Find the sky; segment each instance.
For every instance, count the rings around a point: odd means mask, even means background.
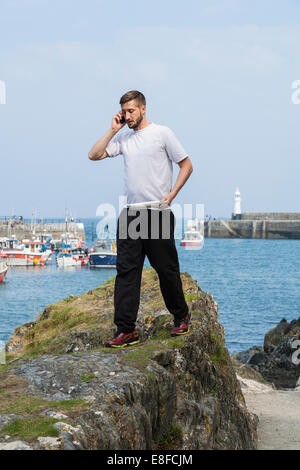
[[[6,86],[6,104],[0,104],[0,216],[14,214],[29,217],[34,209],[40,217],[63,217],[66,210],[76,217],[94,217],[99,204],[110,203],[118,207],[119,196],[123,193],[123,157],[95,162],[88,160],[88,153],[93,144],[110,128],[112,116],[119,110],[119,97],[130,89],[139,89],[147,98],[147,120],[170,127],[179,139],[193,163],[194,172],[173,202],[205,205],[205,213],[217,217],[230,217],[233,210],[233,198],[236,187],[240,188],[243,211],[300,211],[298,178],[300,173],[299,144],[300,104],[294,104],[292,84],[300,78],[300,2],[296,0],[166,0],[105,2],[101,0],[0,0],[0,81]],[[174,181],[180,168],[174,165]]]

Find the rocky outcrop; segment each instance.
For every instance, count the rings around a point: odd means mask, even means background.
[[[166,310],[160,293],[157,275],[151,268],[143,271],[138,327],[142,342],[138,345],[117,351],[102,347],[114,330],[112,319],[112,301],[114,280],[79,297],[73,296],[47,308],[36,321],[17,329],[7,345],[8,363],[2,370],[0,378],[1,399],[0,410],[0,450],[14,446],[35,449],[166,449],[255,449],[257,420],[248,411],[225,343],[224,330],[218,321],[217,306],[210,294],[204,293],[193,279],[186,273],[182,273],[184,292],[192,314],[190,334],[182,337],[171,338],[172,317]]]
[[[248,350],[235,354],[233,357],[241,363],[246,364],[250,366],[261,374],[265,380],[274,384],[276,388],[294,388],[300,384],[299,378],[300,374],[300,318],[289,323],[284,319],[275,327],[266,334],[264,340],[264,347],[255,346]]]

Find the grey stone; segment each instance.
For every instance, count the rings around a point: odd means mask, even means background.
[[[276,388],[284,388],[288,389],[297,387],[300,374],[300,365],[294,361],[295,345],[300,339],[300,319],[288,322],[284,319],[276,326],[266,333],[264,340],[264,347],[254,347],[249,350],[238,353],[232,356],[242,363],[247,364],[252,367],[255,371],[259,372],[266,381],[273,383]]]
[[[17,441],[13,441],[6,443],[0,443],[0,451],[5,450],[33,450],[26,442],[15,440]]]

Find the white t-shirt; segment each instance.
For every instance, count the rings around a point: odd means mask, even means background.
[[[147,201],[160,200],[171,191],[172,187],[173,162],[178,163],[188,156],[187,154],[173,133],[168,127],[151,123],[147,127],[136,131],[131,129],[117,135],[111,140],[106,149],[108,156],[113,157],[122,154],[124,158],[125,172],[125,192],[128,204],[138,203]]]

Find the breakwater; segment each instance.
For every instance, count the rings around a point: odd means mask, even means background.
[[[205,237],[210,238],[240,238],[285,239],[300,239],[300,213],[241,213],[240,219],[222,220],[211,220],[205,221]]]
[[[15,236],[18,240],[31,239],[33,234],[36,236],[43,234],[52,234],[53,239],[57,239],[61,237],[66,231],[73,234],[81,237],[85,242],[85,233],[84,224],[76,222],[60,223],[36,223],[38,224],[23,223],[19,221],[9,220],[5,221],[0,221],[0,237],[10,237]]]

